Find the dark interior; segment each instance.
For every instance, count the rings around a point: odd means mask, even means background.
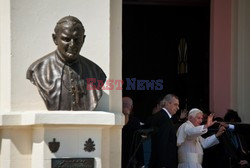
[[[209,112],[209,43],[210,21],[210,2],[207,0],[179,0],[175,1],[171,0],[136,0],[123,0],[123,35],[122,39],[123,47],[122,72],[124,84],[123,87],[123,96],[130,96],[134,102],[134,114],[142,120],[146,119],[151,113],[153,108],[159,99],[168,93],[176,94],[180,100],[180,109],[197,107],[201,109],[205,112]],[[152,80],[161,80],[163,85],[162,90],[148,89],[136,89],[128,90],[126,82],[132,78],[136,78],[136,81],[141,80],[147,80],[152,82]],[[178,73],[178,66],[181,64],[178,61],[178,46],[181,39],[185,39],[187,46],[186,54],[187,58],[185,63],[187,66],[187,71],[184,73]]]

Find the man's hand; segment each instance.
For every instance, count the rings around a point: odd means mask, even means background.
[[[220,126],[222,126],[226,128],[228,128],[230,126],[224,122],[220,122]]]
[[[223,126],[221,126],[218,131],[215,135],[217,137],[221,136],[225,131],[227,129]]]
[[[181,110],[180,119],[181,120],[182,120],[186,119],[188,111],[185,109],[183,110]]]
[[[212,113],[208,116],[207,121],[206,125],[205,123],[205,128],[207,128],[211,126],[218,121],[213,121],[214,113]]]
[[[244,167],[250,166],[249,165],[249,164],[247,160],[239,160],[241,161],[237,164],[241,165],[239,166],[243,168]]]

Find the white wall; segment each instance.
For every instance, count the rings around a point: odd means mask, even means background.
[[[98,64],[105,72],[108,78],[110,74],[109,70],[110,64],[109,60],[110,36],[110,7],[109,0],[75,0],[71,1],[65,0],[43,0],[34,2],[33,0],[11,0],[11,81],[11,105],[12,111],[35,110],[46,110],[45,106],[35,86],[31,84],[29,80],[26,79],[26,71],[30,64],[41,57],[56,49],[56,47],[52,40],[52,35],[56,22],[61,18],[68,15],[73,15],[80,19],[84,25],[86,30],[86,39],[82,49],[81,54]],[[109,92],[105,91],[104,97],[101,101],[101,108],[99,105],[98,109],[108,111],[109,109]]]
[[[11,58],[10,39],[10,1],[8,0],[1,0],[0,3],[0,113],[4,111],[10,111],[10,102],[11,96],[10,92],[11,90],[10,86],[11,74],[10,67],[11,61],[10,63]]]

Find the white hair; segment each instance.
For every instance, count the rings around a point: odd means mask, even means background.
[[[200,109],[196,108],[194,108],[190,110],[188,114],[188,117],[192,116],[193,117],[197,117],[195,116],[199,113],[202,113],[203,115],[203,113]]]

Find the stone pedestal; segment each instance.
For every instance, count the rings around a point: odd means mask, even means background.
[[[99,111],[69,112],[56,111],[56,112],[46,112],[30,112],[3,114],[0,117],[0,121],[1,131],[0,135],[1,139],[0,144],[0,168],[51,168],[52,158],[94,158],[94,168],[119,168],[121,161],[121,129],[123,122],[123,116],[120,114]]]
[[[87,37],[80,54],[91,60],[100,66],[106,74],[108,79],[114,81],[122,79],[121,70],[122,55],[121,44],[122,0],[74,0],[74,2],[66,0],[45,0],[37,2],[32,0],[1,0],[0,3],[0,168],[51,168],[51,158],[94,158],[95,168],[121,168],[121,128],[124,123],[121,110],[122,110],[122,91],[116,86],[112,89],[105,90],[96,110],[99,111],[47,111],[44,103],[35,86],[30,83],[26,78],[26,72],[31,63],[52,51],[56,50],[56,47],[51,36],[54,31],[55,24],[60,18],[70,15],[74,16],[81,20],[85,27]],[[55,141],[60,143],[58,151],[54,152],[50,150],[49,144]],[[87,144],[89,150],[83,150]],[[91,150],[91,146],[95,148],[95,150]]]

